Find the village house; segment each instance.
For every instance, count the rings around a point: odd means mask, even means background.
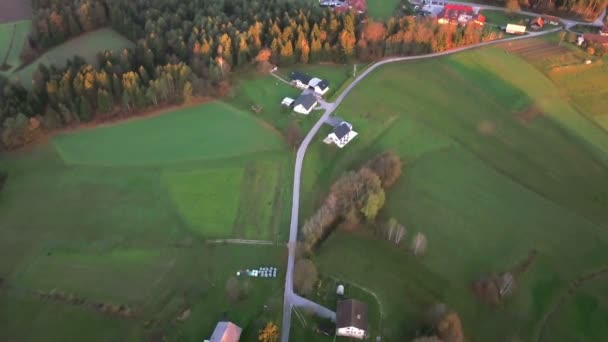
[[[530,26],[529,24],[531,30],[538,30],[542,29],[544,25],[544,21],[542,17],[537,17],[530,22]]]
[[[242,329],[236,325],[231,322],[218,322],[218,323],[209,340],[204,341],[207,342],[237,342],[239,341]]]
[[[347,122],[343,121],[341,123],[334,127],[333,131],[323,140],[327,144],[334,144],[341,148],[345,146],[353,139],[359,134],[354,131],[351,124]]]
[[[291,72],[290,77],[291,84],[301,89],[309,89],[313,90],[320,95],[324,95],[329,89],[329,82],[325,80],[310,76],[304,73],[298,72]]]
[[[357,300],[349,299],[348,300],[340,301],[337,306],[336,315],[336,335],[360,339],[366,338],[368,334],[368,308],[366,304]]]
[[[584,41],[588,44],[598,44],[608,48],[608,35],[586,33],[582,36]]]
[[[301,95],[294,101],[292,103],[295,112],[307,115],[314,109],[318,102],[315,96],[311,93],[305,93]],[[286,99],[283,100],[287,103]]]
[[[477,14],[473,8],[473,7],[465,5],[446,4],[443,8],[437,15],[437,19],[439,24],[466,25],[471,22],[481,26],[485,25],[485,17],[481,14]]]

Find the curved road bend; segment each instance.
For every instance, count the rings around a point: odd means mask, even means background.
[[[288,259],[286,275],[284,295],[283,318],[281,328],[281,342],[288,342],[289,338],[292,308],[293,306],[304,307],[313,311],[323,317],[335,317],[335,315],[331,310],[303,298],[294,293],[293,288],[293,273],[295,257],[295,251],[298,233],[298,226],[301,172],[304,158],[308,147],[313,138],[329,116],[357,84],[377,68],[383,65],[396,62],[433,58],[452,54],[489,45],[510,41],[530,38],[559,31],[561,28],[540,32],[531,33],[527,35],[476,44],[447,51],[423,55],[391,58],[386,59],[376,62],[359,75],[340,95],[334,103],[320,102],[325,111],[305,137],[297,152],[294,172],[290,229],[288,244]]]

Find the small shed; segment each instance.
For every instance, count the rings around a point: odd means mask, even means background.
[[[283,105],[289,107],[293,104],[295,100],[289,97],[286,97],[282,100],[281,105]]]
[[[337,295],[343,296],[344,294],[344,290],[345,290],[343,285],[341,284],[337,286],[337,290],[336,291]]]

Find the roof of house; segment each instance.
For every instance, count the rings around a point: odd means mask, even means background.
[[[352,125],[346,122],[343,122],[336,126],[332,132],[339,139],[341,139],[349,133],[352,129]]]
[[[336,319],[336,326],[338,329],[348,327],[355,327],[359,329],[366,330],[368,329],[368,308],[366,304],[357,300],[351,299],[347,299],[349,300],[340,301],[337,306]]]
[[[314,87],[318,87],[321,89],[325,89],[329,86],[329,82],[325,80],[314,77],[308,82],[309,86]]]
[[[303,94],[298,97],[293,104],[295,106],[302,105],[304,108],[309,109],[313,107],[317,102],[317,101],[316,97],[312,94],[308,93],[310,94]]]
[[[542,28],[544,25],[544,21],[542,17],[537,17],[530,22],[530,26],[535,25],[537,25]]]
[[[307,84],[311,81],[312,77],[304,73],[295,71],[290,73],[290,77],[291,81],[299,80],[302,83]]]
[[[236,325],[230,322],[218,322],[214,331],[212,335],[209,340],[211,342],[239,342],[240,336],[242,329]]]
[[[602,34],[598,34],[585,33],[583,36],[584,40],[587,41],[593,42],[605,45],[608,44],[608,36],[600,35]]]

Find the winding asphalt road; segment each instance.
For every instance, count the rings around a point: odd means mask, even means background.
[[[295,258],[295,252],[298,234],[300,187],[302,167],[307,148],[323,124],[355,86],[377,68],[385,64],[422,59],[434,58],[503,42],[530,38],[559,31],[561,27],[556,29],[540,32],[534,32],[527,35],[492,41],[459,48],[443,52],[414,56],[389,58],[376,62],[359,75],[339,96],[334,102],[330,103],[321,100],[320,104],[325,111],[305,137],[297,152],[294,172],[290,229],[288,248],[289,253],[288,258],[284,295],[283,317],[281,329],[281,342],[289,342],[292,308],[296,306],[311,311],[320,316],[335,319],[335,313],[320,305],[295,294],[293,288],[293,273]],[[577,24],[590,24],[587,23],[569,20],[561,20],[567,28]],[[489,9],[505,10],[504,8],[466,3],[468,5]],[[518,12],[523,14],[538,15],[538,13],[524,12]],[[602,19],[606,15],[604,11],[598,20]]]

